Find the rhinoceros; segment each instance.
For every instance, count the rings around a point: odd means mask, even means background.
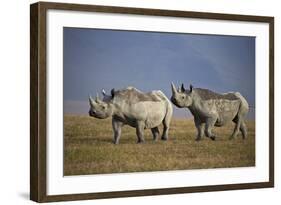
[[[89,115],[96,118],[103,119],[107,118],[112,117],[112,124],[114,135],[113,134],[115,144],[118,144],[121,134],[121,127],[124,125],[128,125],[136,128],[137,142],[140,143],[144,142],[144,129],[151,129],[154,141],[155,139],[156,141],[159,135],[159,131],[158,127],[162,122],[163,126],[163,131],[161,139],[166,141],[168,138],[168,134],[171,118],[172,118],[173,108],[172,104],[162,91],[152,91],[148,93],[144,93],[133,87],[128,87],[124,89],[116,90],[112,89],[110,95],[106,94],[103,89],[103,98],[102,100],[97,96],[94,101],[90,95],[89,100],[90,106]]]
[[[245,98],[238,92],[231,92],[223,94],[220,94],[207,89],[195,88],[191,85],[189,90],[185,90],[184,84],[181,85],[181,88],[176,89],[175,85],[172,82],[171,86],[172,90],[172,95],[171,100],[177,107],[182,108],[188,108],[194,117],[194,122],[198,133],[196,138],[197,142],[204,135],[215,141],[216,136],[212,132],[212,128],[215,126],[220,127],[225,125],[229,122],[233,121],[235,123],[235,127],[230,139],[235,138],[240,130],[242,134],[243,139],[245,139],[247,135],[247,130],[245,120],[245,118],[249,110],[249,106]]]

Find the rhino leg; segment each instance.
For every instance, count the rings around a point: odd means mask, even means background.
[[[247,131],[246,122],[245,124],[244,119],[241,123],[240,128],[241,133],[242,131],[242,138],[245,139],[247,138]]]
[[[168,140],[168,136],[169,126],[167,124],[163,123],[163,133],[161,137],[161,140]]]
[[[167,108],[167,112],[165,118],[164,117],[162,124],[163,122],[163,131],[162,135],[161,140],[168,140],[168,135],[171,119],[172,119],[173,109],[172,105],[169,103]]]
[[[242,131],[242,135],[243,139],[246,139],[247,135],[247,128],[245,123],[244,120],[241,122],[240,129],[241,133]]]
[[[121,129],[123,125],[123,123],[114,119],[112,119],[112,124],[114,135],[114,144],[118,144],[120,139],[121,133]]]
[[[136,132],[138,139],[137,143],[144,143],[144,130],[145,124],[143,123],[145,122],[139,121],[138,120],[136,128]]]
[[[215,123],[217,120],[216,118],[209,118],[206,120],[205,131],[205,135],[210,138],[210,139],[215,140],[216,136],[212,133],[212,128],[214,127]]]
[[[204,123],[203,123],[198,120],[193,120],[195,121],[195,125],[197,129],[197,132],[196,141],[200,141],[202,137],[204,134]]]
[[[236,123],[235,126],[234,130],[232,134],[229,139],[232,140],[232,139],[236,138],[237,135],[240,129],[241,125],[241,121],[240,117],[238,117],[236,122],[234,123]]]
[[[151,131],[153,135],[153,140],[156,141],[157,140],[160,133],[158,127],[155,127],[151,129]]]

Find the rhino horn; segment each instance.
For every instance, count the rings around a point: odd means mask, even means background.
[[[89,102],[91,106],[92,104],[92,107],[95,103],[90,94],[89,95]]]
[[[175,85],[174,85],[172,81],[171,86],[173,95],[174,94],[178,93],[177,92]]]
[[[98,93],[97,93],[95,101],[100,104],[102,102],[99,98],[99,97]]]

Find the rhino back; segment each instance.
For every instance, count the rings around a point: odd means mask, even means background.
[[[124,103],[133,104],[141,102],[148,101],[157,102],[162,100],[156,95],[154,91],[148,93],[144,93],[140,91],[135,88],[131,87],[128,88],[123,90],[119,90],[115,92],[114,98],[114,102],[117,103],[121,102]]]
[[[217,93],[207,89],[197,88],[195,89],[194,89],[197,95],[203,100],[214,100],[218,99],[219,100],[223,99],[226,100],[238,100],[239,98],[236,94],[236,93],[231,92],[223,94]]]
[[[191,110],[194,116],[200,118],[202,122],[203,121],[210,117],[217,117],[217,121],[216,125],[221,126],[230,121],[234,119],[238,112],[240,107],[241,101],[241,100],[237,95],[236,93],[229,93],[221,94],[205,89],[196,88],[195,90],[194,88],[195,94],[195,102]]]
[[[168,100],[165,96],[161,91],[153,91],[149,93],[143,93],[134,88],[130,88],[124,90],[116,91],[114,97],[114,103],[117,110],[116,112],[117,118],[125,123],[127,123],[134,127],[136,126],[136,121],[144,121],[147,128],[151,128],[157,126],[161,123],[164,118],[166,114],[166,109]]]

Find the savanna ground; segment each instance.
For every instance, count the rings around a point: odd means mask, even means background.
[[[228,140],[234,128],[234,124],[230,123],[228,126],[214,129],[214,133],[218,136],[215,142],[205,137],[199,142],[195,141],[196,130],[192,119],[173,119],[171,123],[170,132],[168,141],[159,140],[154,143],[150,130],[145,130],[145,138],[146,142],[143,144],[136,144],[137,139],[134,128],[127,126],[123,127],[119,145],[114,145],[112,134],[111,119],[101,120],[86,116],[70,115],[64,115],[64,175],[79,175],[109,173],[139,172],[148,171],[177,170],[195,169],[218,168],[241,167],[255,166],[255,121],[247,121],[248,133],[248,138],[243,141],[240,133],[235,140]]]

